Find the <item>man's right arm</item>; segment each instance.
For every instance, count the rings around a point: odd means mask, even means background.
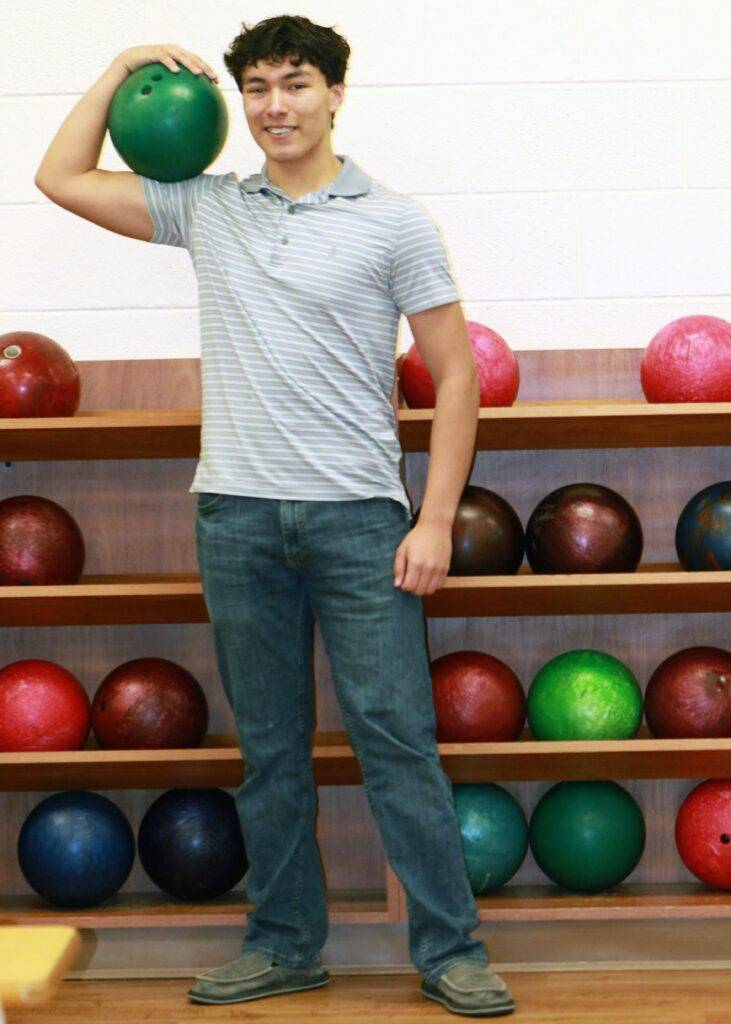
[[[70,112],[50,145],[34,179],[37,187],[56,204],[111,231],[150,242],[154,232],[154,226],[147,208],[140,176],[133,172],[100,170],[96,167],[106,131],[109,107],[116,90],[128,76],[129,72],[121,59],[117,58]]]
[[[130,237],[151,241],[154,233],[154,225],[147,208],[140,175],[130,171],[112,172],[98,169],[97,165],[107,127],[109,108],[115,92],[132,71],[151,63],[161,63],[176,73],[182,64],[195,74],[204,73],[214,81],[219,81],[215,70],[197,54],[176,44],[154,44],[132,47],[124,50],[70,112],[49,147],[34,179],[36,186],[53,202],[105,228]]]

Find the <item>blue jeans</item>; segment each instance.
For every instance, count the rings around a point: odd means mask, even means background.
[[[313,720],[312,662],[313,620],[318,622],[348,736],[361,767],[366,793],[389,860],[406,893],[409,918],[409,952],[415,968],[431,981],[461,959],[487,964],[485,943],[468,937],[480,920],[466,872],[450,783],[440,764],[436,742],[436,727],[421,597],[393,586],[394,553],[411,526],[408,509],[390,497],[334,501],[287,500],[199,492],[195,535],[204,596],[212,625],[219,673],[234,715],[246,772],[235,798],[250,864],[245,893],[255,907],[248,917],[245,949],[257,949],[292,967],[315,963],[329,933],[324,881],[316,838],[317,794],[311,767]]]

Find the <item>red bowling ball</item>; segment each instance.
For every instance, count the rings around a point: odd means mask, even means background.
[[[520,377],[518,364],[515,355],[502,337],[488,327],[476,322],[466,321],[480,389],[480,407],[504,407],[512,405],[518,395]],[[409,408],[434,408],[436,401],[436,391],[428,370],[414,343],[401,362],[399,376],[403,396]]]
[[[701,738],[706,737],[731,738],[731,652],[711,646],[695,646],[678,651],[663,661],[653,672],[645,691],[645,715],[650,730],[657,738]]]
[[[40,659],[23,659],[11,663],[0,669],[0,751],[9,752],[55,750],[77,750],[84,746],[90,730],[90,703],[88,695],[77,678],[63,667],[51,661]]]
[[[488,654],[472,650],[460,650],[437,658],[430,664],[438,742],[481,742],[514,741],[520,736],[525,720],[525,694],[515,673],[502,661]]]
[[[146,657],[131,660],[120,665],[107,675],[98,688],[92,703],[92,728],[100,747],[111,749],[153,749],[198,747],[204,738],[208,723],[208,707],[205,694],[194,676],[178,664],[164,658]]]
[[[80,400],[80,377],[74,362],[64,348],[52,339],[42,334],[19,331],[0,335],[0,417],[36,417],[71,416],[76,413]]]
[[[49,499],[32,495],[18,495],[0,501],[0,586],[72,584],[77,582],[82,573],[85,559],[85,547],[83,537],[76,521],[63,507]]]
[[[643,356],[641,367],[641,383],[648,402],[716,402],[731,401],[731,323],[721,318],[704,315],[694,315],[678,319],[665,326],[651,340]]]
[[[708,886],[724,890],[731,890],[731,779],[708,779],[694,788],[683,801],[676,819],[675,838],[678,851],[686,867],[701,881]]]

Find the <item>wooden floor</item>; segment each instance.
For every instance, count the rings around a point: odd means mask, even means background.
[[[52,1024],[86,1024],[103,1021],[118,1024],[174,1024],[191,1021],[245,1021],[319,1024],[374,1024],[467,1019],[420,995],[418,975],[335,975],[327,987],[286,996],[278,996],[225,1007],[191,1005],[186,998],[189,979],[141,981],[64,981],[51,1004],[31,1010],[8,1011],[8,1024],[43,1021]],[[517,1011],[500,1019],[528,1024],[731,1024],[731,970],[677,970],[650,972],[603,971],[540,973],[503,973],[516,1001]]]

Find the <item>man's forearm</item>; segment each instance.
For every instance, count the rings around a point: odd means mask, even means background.
[[[106,131],[109,106],[117,89],[128,76],[128,72],[121,62],[115,60],[70,112],[52,141],[36,174],[36,181],[55,181],[76,176],[96,168]]]
[[[473,459],[479,414],[479,386],[475,375],[467,377],[457,376],[446,377],[437,388],[435,411],[431,430],[429,463],[425,493],[419,516],[419,522],[425,521],[451,527]]]

